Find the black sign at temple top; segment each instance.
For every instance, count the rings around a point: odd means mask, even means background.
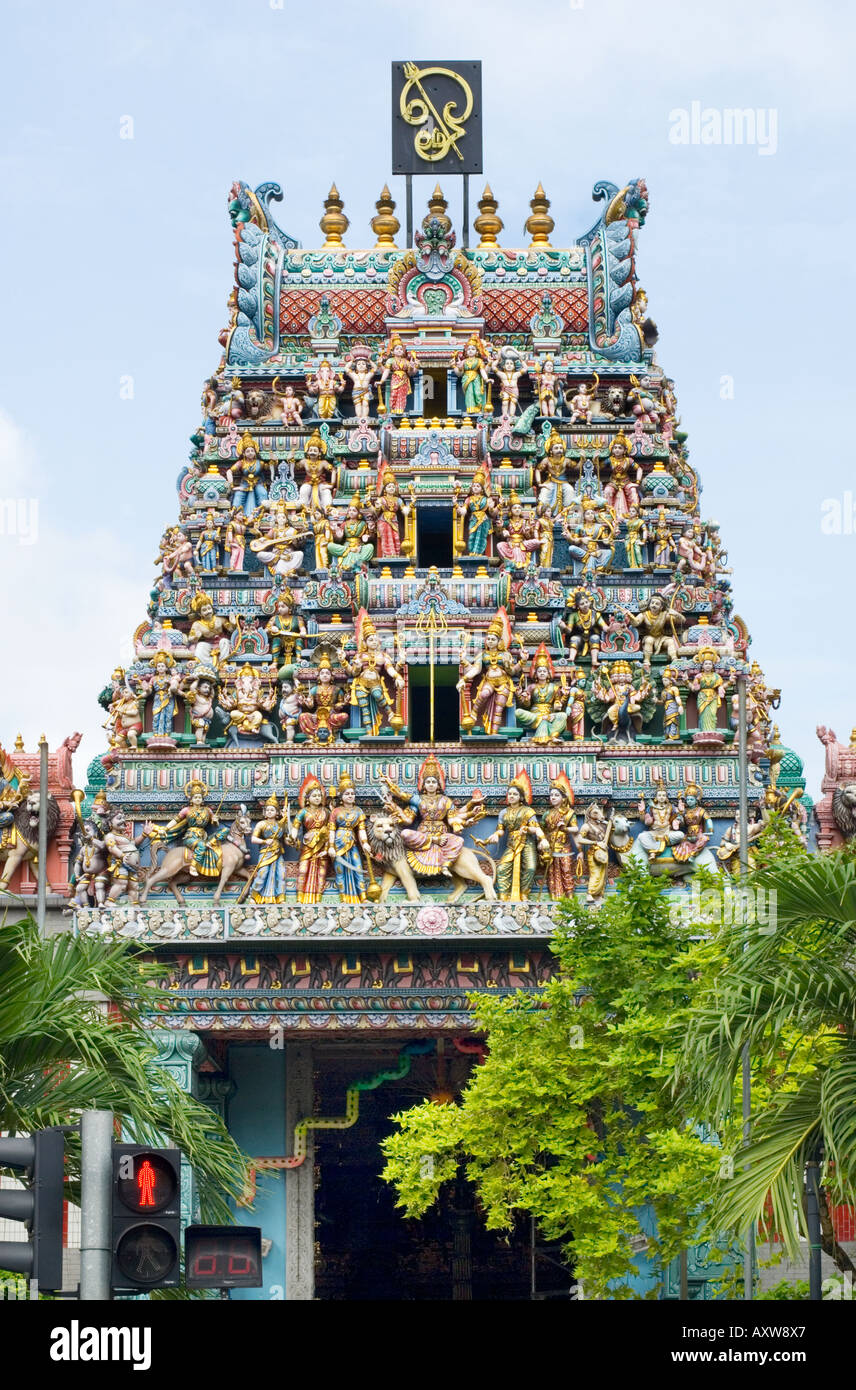
[[[394,174],[482,173],[481,63],[477,61],[411,61],[392,64],[392,165]]]

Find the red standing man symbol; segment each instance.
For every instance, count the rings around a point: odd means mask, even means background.
[[[139,1204],[141,1208],[155,1206],[155,1194],[156,1172],[150,1161],[146,1158],[137,1171],[137,1184],[139,1191]]]

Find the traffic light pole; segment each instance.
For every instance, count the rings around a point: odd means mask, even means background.
[[[111,1278],[111,1231],[113,1171],[112,1166],[112,1146],[114,1134],[114,1120],[112,1111],[84,1111],[81,1118],[81,1254],[80,1301],[110,1301],[112,1297]]]

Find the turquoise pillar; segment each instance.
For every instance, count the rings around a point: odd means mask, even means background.
[[[228,1129],[237,1143],[250,1156],[283,1155],[290,1152],[286,1131],[286,1050],[264,1044],[230,1045],[228,1056],[229,1077],[233,1087],[226,1103]],[[263,1261],[264,1286],[260,1288],[231,1291],[234,1300],[276,1300],[285,1298],[286,1190],[284,1171],[257,1173],[256,1197],[253,1207],[237,1206],[235,1211],[237,1223],[261,1226],[263,1240],[272,1242]]]

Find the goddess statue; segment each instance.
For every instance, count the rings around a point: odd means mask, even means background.
[[[644,518],[640,516],[638,507],[634,504],[629,509],[625,517],[625,534],[624,543],[626,568],[633,570],[643,570],[645,566],[645,555],[644,546],[649,537],[648,530]]]
[[[402,555],[402,538],[406,533],[407,519],[411,512],[411,506],[401,501],[397,479],[385,462],[377,474],[376,500],[366,506],[375,526],[377,541],[377,559],[398,558]]]
[[[384,346],[382,353],[383,367],[378,384],[378,394],[379,408],[384,409],[388,415],[403,415],[407,408],[407,402],[411,387],[411,379],[417,370],[418,365],[414,353],[409,353],[400,337],[395,333]],[[382,398],[382,387],[387,383],[385,407]]]
[[[333,866],[340,901],[356,905],[376,896],[378,890],[370,891],[374,888],[371,853],[366,831],[365,814],[356,804],[356,794],[353,782],[347,772],[342,772],[335,794],[338,805],[331,808],[328,853]],[[363,867],[363,855],[367,867]]]
[[[230,573],[242,572],[244,567],[246,536],[246,519],[244,514],[239,508],[233,508],[230,513],[225,532],[224,541],[228,557],[228,569]]]
[[[250,901],[256,904],[276,904],[286,901],[286,847],[289,841],[288,809],[286,800],[281,813],[276,795],[269,797],[264,806],[262,819],[257,822],[252,831],[251,842],[261,848],[252,877],[240,895],[239,902],[249,895]]]
[[[497,552],[515,569],[524,568],[529,565],[532,554],[540,549],[543,538],[536,536],[534,525],[528,513],[532,510],[525,508],[516,492],[512,491],[509,501],[509,512],[507,520],[500,523],[500,534],[502,538],[497,544]]]
[[[361,506],[357,500],[348,505],[343,522],[331,522],[332,531],[336,539],[327,543],[327,549],[329,556],[333,557],[332,572],[339,574],[352,573],[370,561],[374,554],[374,546],[371,540],[371,523],[361,512]]]
[[[210,509],[206,512],[205,524],[198,536],[194,550],[196,561],[201,571],[211,574],[217,574],[221,572],[220,556],[221,536],[221,528],[218,522],[214,511]]]
[[[675,542],[672,535],[671,528],[667,520],[665,506],[659,506],[657,520],[653,533],[653,568],[671,569],[672,558],[677,554]]]
[[[484,636],[482,651],[470,665],[464,668],[456,688],[465,696],[466,706],[473,712],[466,717],[476,723],[481,720],[484,733],[495,736],[500,730],[506,708],[511,702],[514,694],[514,678],[522,671],[522,664],[512,657],[510,649],[512,635],[510,622],[506,609],[502,607],[489,624]]]
[[[250,548],[266,568],[271,579],[276,575],[285,577],[295,574],[303,565],[304,551],[295,549],[295,542],[310,534],[305,524],[296,524],[289,514],[286,502],[276,501],[271,512],[269,525],[264,531],[257,525],[257,539],[250,541]]]
[[[550,846],[532,807],[532,789],[528,773],[522,768],[511,781],[506,794],[506,805],[500,813],[496,830],[483,841],[473,837],[474,843],[486,847],[506,837],[506,847],[496,866],[496,883],[500,900],[519,902],[529,898],[538,869],[539,855],[548,864],[550,856]]]
[[[491,359],[487,346],[477,334],[472,334],[455,362],[455,369],[460,379],[465,401],[466,414],[481,414],[486,410],[487,392],[490,381],[488,369]]]
[[[663,671],[660,698],[664,711],[664,739],[668,742],[680,742],[680,721],[684,706],[677,680],[677,673],[675,667],[669,666]]]
[[[586,690],[586,677],[583,668],[574,666],[569,673],[571,684],[564,692],[566,703],[567,726],[575,742],[584,741],[585,736]],[[592,669],[596,669],[595,662]]]
[[[575,837],[578,825],[574,809],[574,791],[566,773],[562,772],[551,781],[549,793],[549,809],[543,817],[543,826],[550,849],[550,858],[547,870],[547,887],[550,897],[556,900],[573,896],[575,885]]]
[[[298,903],[316,904],[320,901],[324,891],[329,865],[330,812],[326,804],[326,793],[319,779],[310,772],[304,779],[298,795],[299,809],[293,824],[289,826],[289,839],[299,850],[296,899]]]
[[[580,563],[579,576],[588,580],[600,570],[608,566],[614,554],[615,524],[610,508],[604,518],[592,504],[586,503],[583,508],[581,520],[573,520],[571,511],[563,514],[562,530],[570,543],[568,549],[571,556]]]
[[[465,849],[461,831],[482,819],[485,814],[484,801],[480,794],[470,798],[463,806],[457,806],[445,792],[445,772],[433,754],[429,754],[419,768],[416,792],[404,790],[388,776],[383,776],[389,791],[380,793],[384,806],[404,828],[401,832],[409,866],[417,876],[429,878],[440,876],[451,877],[454,867]],[[495,897],[492,881],[466,854],[467,876],[480,883],[488,898]],[[417,828],[411,827],[418,817]]]
[[[364,735],[378,736],[385,724],[397,732],[403,726],[403,720],[385,683],[385,675],[398,691],[404,690],[405,680],[403,675],[383,650],[374,625],[365,609],[361,608],[356,618],[354,632],[357,650],[352,660],[348,660],[343,648],[341,652],[341,662],[351,679],[350,706],[357,709]]]
[[[456,513],[466,525],[466,555],[483,556],[487,553],[487,544],[497,514],[497,503],[490,490],[488,479],[483,470],[479,469],[473,476],[468,494],[464,502],[455,501]]]
[[[698,693],[698,729],[704,732],[716,731],[718,711],[725,697],[726,685],[730,683],[716,669],[718,655],[710,646],[699,650],[696,657],[700,668],[698,672],[689,682],[689,689]]]
[[[535,743],[560,743],[567,724],[566,695],[556,678],[552,660],[545,646],[542,642],[531,662],[529,683],[517,691],[515,716],[518,724],[530,731],[530,736]]]
[[[185,784],[189,801],[173,819],[161,827],[151,822],[146,822],[144,829],[154,843],[161,841],[170,844],[178,842],[183,846],[189,873],[192,877],[219,878],[221,867],[221,851],[219,845],[209,842],[210,833],[218,823],[218,817],[205,803],[209,789],[202,780],[194,779]]]
[[[348,720],[343,689],[333,682],[331,661],[328,653],[322,653],[317,662],[317,680],[307,689],[298,688],[298,699],[301,711],[298,717],[299,727],[309,740],[321,744],[327,744],[336,739]]]

